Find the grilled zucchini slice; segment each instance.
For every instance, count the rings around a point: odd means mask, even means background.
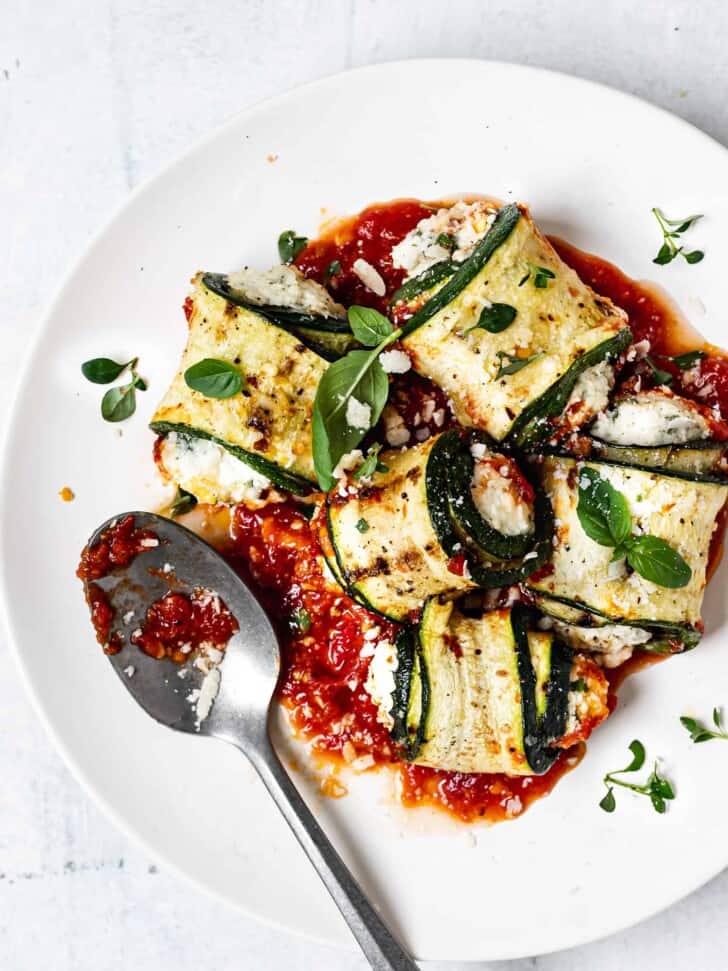
[[[204,285],[230,303],[259,314],[277,326],[294,334],[308,347],[329,361],[336,359],[358,345],[349,326],[345,308],[334,301],[322,285],[306,278],[295,266],[280,265],[263,272],[252,271],[247,268],[234,274],[205,273],[202,278]]]
[[[706,580],[706,569],[711,539],[718,515],[728,496],[728,487],[710,482],[694,482],[650,470],[637,469],[591,460],[580,464],[574,459],[549,456],[542,461],[542,483],[551,500],[557,526],[551,563],[538,577],[529,581],[531,589],[542,596],[541,609],[569,622],[576,616],[592,615],[597,622],[624,623],[651,630],[664,640],[680,642],[687,647],[696,644],[702,630],[700,614]],[[678,550],[693,572],[687,585],[677,590],[660,586],[626,570],[619,572],[611,562],[613,550],[590,539],[583,530],[577,515],[579,473],[584,467],[593,469],[626,497],[635,530],[659,537]],[[557,603],[569,609],[566,617]]]
[[[472,253],[404,325],[404,344],[416,370],[435,382],[448,394],[460,424],[484,430],[497,441],[510,440],[522,446],[549,436],[565,411],[580,375],[617,355],[632,340],[625,314],[607,299],[594,294],[561,259],[524,210],[513,204],[502,208],[491,227]],[[494,333],[478,325],[482,313],[494,304],[504,304],[517,312],[512,324]],[[604,406],[603,391],[597,402],[583,402],[577,413],[582,424]]]
[[[521,605],[468,618],[455,605],[435,599],[428,600],[414,636],[416,664],[402,665],[402,682],[409,681],[409,698],[401,688],[398,701],[400,711],[407,711],[402,749],[405,758],[416,763],[450,771],[520,775],[542,774],[558,757],[559,746],[584,736],[607,715],[607,682],[595,665],[580,660],[551,633],[535,630],[536,614]],[[589,671],[588,682],[571,687],[585,669]],[[402,740],[402,729],[398,723],[395,740]]]
[[[175,432],[174,448],[193,452],[192,445],[197,438],[227,452],[246,467],[278,487],[302,495],[316,482],[311,447],[311,425],[314,396],[319,382],[327,367],[326,361],[303,345],[299,339],[256,311],[234,305],[209,289],[198,275],[187,303],[189,326],[188,339],[177,374],[153,416],[151,428],[163,437]],[[183,374],[192,365],[206,358],[222,359],[238,366],[244,381],[243,391],[227,399],[211,399],[187,386]],[[186,467],[178,454],[176,467],[183,476],[185,467],[191,469],[187,477],[178,479],[178,485],[205,501],[227,501],[230,497],[229,485],[217,476],[225,455],[219,461],[202,462],[198,454]]]
[[[354,600],[399,623],[413,617],[427,598],[436,594],[454,595],[476,587],[492,588],[519,582],[545,562],[550,552],[552,523],[549,504],[541,490],[530,491],[533,487],[513,461],[485,443],[481,434],[450,431],[405,451],[384,452],[379,458],[389,471],[375,474],[366,484],[350,481],[327,495],[324,514],[320,520],[321,544],[335,576]],[[494,488],[483,513],[475,503],[480,491],[475,468],[489,464]],[[509,526],[517,512],[524,529],[515,533]]]

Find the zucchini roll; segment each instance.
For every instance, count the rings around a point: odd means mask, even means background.
[[[600,461],[578,462],[572,458],[546,457],[542,464],[542,482],[553,508],[555,527],[554,549],[551,562],[528,585],[537,595],[540,608],[560,621],[577,629],[560,633],[583,648],[590,639],[596,649],[608,652],[635,646],[671,650],[695,646],[702,630],[701,611],[710,545],[717,518],[728,496],[728,487],[710,482],[695,482],[649,469],[630,468]],[[589,538],[579,518],[580,486],[585,481],[584,470],[591,470],[622,496],[629,513],[633,537],[657,537],[679,554],[690,573],[679,586],[659,584],[660,570],[655,571],[655,583],[630,567],[629,554]],[[621,638],[614,625],[627,624],[637,632]],[[601,627],[604,641],[598,640]]]
[[[316,281],[306,278],[298,268],[284,263],[262,272],[246,267],[232,274],[205,273],[202,277],[203,285],[230,303],[261,315],[277,326],[294,334],[308,347],[327,360],[335,360],[357,344],[350,329],[345,308],[334,301],[326,289]]]
[[[521,605],[467,617],[454,603],[444,603],[435,598],[427,602],[418,627],[401,633],[396,643],[397,665],[393,679],[394,689],[390,697],[377,697],[378,682],[371,677],[366,684],[376,703],[391,704],[388,723],[393,737],[408,761],[450,771],[518,775],[542,774],[552,765],[561,750],[583,739],[608,715],[606,678],[595,663],[571,651],[551,632],[537,630],[535,612]],[[382,687],[391,687],[392,679]]]
[[[487,223],[487,230],[465,259],[427,266],[418,277],[408,281],[395,297],[392,310],[396,319],[405,319],[403,341],[415,369],[438,384],[449,396],[457,419],[463,426],[481,428],[497,441],[509,440],[523,445],[549,437],[560,429],[571,430],[582,426],[606,406],[613,381],[611,361],[632,340],[625,313],[607,299],[597,295],[563,262],[524,209],[513,204],[500,208]],[[408,245],[414,245],[421,227],[416,228]]]
[[[655,389],[649,391],[619,396],[608,410],[598,416],[589,429],[591,451],[594,456],[619,464],[648,468],[693,480],[723,482],[728,478],[728,467],[725,423],[715,419],[710,409],[678,396],[666,389]]]
[[[325,360],[305,346],[300,339],[259,312],[233,304],[208,288],[198,275],[186,304],[189,327],[188,339],[178,371],[152,419],[151,428],[163,437],[157,448],[158,461],[169,478],[203,502],[237,501],[255,497],[272,484],[298,494],[306,493],[316,481],[312,457],[311,428],[313,403],[319,381],[328,366]],[[186,385],[185,370],[205,359],[222,360],[239,368],[243,383],[242,391],[224,399],[208,397]]]
[[[350,597],[390,619],[403,622],[417,612],[428,597],[437,594],[453,595],[477,587],[493,588],[515,583],[530,575],[550,555],[552,523],[549,505],[542,491],[534,487],[511,458],[495,450],[480,433],[449,431],[410,449],[382,453],[379,459],[388,471],[375,474],[367,482],[350,479],[327,495],[321,522],[321,544],[333,572]]]

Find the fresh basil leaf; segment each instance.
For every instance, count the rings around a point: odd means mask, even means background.
[[[686,370],[691,368],[699,361],[703,360],[708,354],[704,351],[697,350],[678,355],[672,357],[672,361],[676,366],[682,370]]]
[[[689,584],[692,574],[691,568],[677,551],[664,540],[652,535],[642,535],[634,538],[627,553],[627,561],[634,570],[650,582],[671,589],[681,588]]]
[[[288,230],[281,233],[278,239],[278,252],[282,263],[289,264],[293,262],[306,246],[308,243],[308,238],[297,236],[293,230]]]
[[[324,284],[328,283],[332,277],[340,275],[342,270],[341,264],[339,260],[332,260],[327,267],[325,271],[323,280]]]
[[[328,490],[334,486],[333,471],[342,456],[354,449],[364,437],[368,429],[351,428],[346,421],[347,402],[352,395],[360,402],[371,408],[370,428],[378,421],[387,399],[389,390],[389,381],[378,359],[378,349],[371,351],[355,350],[330,365],[320,380],[315,398],[312,429],[314,465],[321,488]]]
[[[136,411],[136,402],[134,382],[109,389],[102,398],[101,407],[102,418],[110,422],[120,422],[130,417]]]
[[[494,303],[482,310],[477,323],[474,327],[469,328],[469,330],[484,329],[488,332],[494,334],[500,333],[509,327],[513,322],[517,315],[517,309],[505,303]]]
[[[577,515],[582,527],[589,538],[603,546],[619,547],[629,538],[632,526],[629,508],[625,497],[594,470],[590,468],[583,468],[579,474]]]
[[[117,379],[127,367],[132,366],[136,363],[136,359],[122,363],[115,362],[111,359],[102,357],[86,361],[82,364],[81,369],[84,376],[88,380],[93,383],[100,384],[108,384]]]
[[[620,771],[627,773],[639,771],[644,764],[646,756],[646,751],[644,746],[639,740],[635,739],[630,743],[629,748],[633,756],[632,762],[626,768]]]
[[[704,252],[697,250],[690,252],[681,251],[681,256],[682,254],[687,263],[692,265],[701,262],[704,258]]]
[[[369,524],[366,519],[360,518],[356,524],[356,528],[361,534],[365,533],[370,529]]]
[[[502,352],[498,352],[498,356],[500,360],[500,366],[495,378],[498,379],[507,375],[512,375],[517,373],[526,366],[542,356],[540,352],[529,357],[523,358],[516,358],[510,359]],[[508,364],[503,364],[504,360],[508,360]]]
[[[355,305],[348,309],[347,316],[353,333],[357,340],[366,347],[375,347],[392,334],[393,327],[389,320],[373,308],[364,307]]]
[[[240,372],[236,366],[226,361],[217,359],[208,358],[200,361],[193,365],[184,372],[184,379],[187,386],[209,398],[220,399],[227,399],[240,392],[243,386],[243,381]]]
[[[353,478],[357,480],[371,476],[375,471],[379,471],[378,453],[380,452],[382,445],[376,444],[369,449],[366,457],[362,463],[353,474]]]
[[[614,795],[613,788],[609,787],[607,792],[599,804],[600,808],[606,812],[610,813],[614,812],[616,805],[616,801]]]
[[[193,494],[179,487],[170,508],[170,515],[174,518],[185,514],[197,505],[198,500]]]

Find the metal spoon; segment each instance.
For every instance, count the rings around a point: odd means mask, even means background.
[[[127,567],[94,582],[104,590],[117,620],[132,612],[135,619],[131,624],[114,623],[120,637],[121,651],[108,657],[119,678],[141,707],[156,720],[173,729],[222,739],[238,748],[251,762],[329,891],[374,971],[416,971],[417,966],[389,932],[304,802],[271,746],[268,727],[271,701],[280,670],[280,652],[276,633],[258,601],[232,568],[210,545],[181,525],[163,517],[144,512],[133,512],[114,517],[100,526],[89,539],[89,546],[95,545],[103,532],[124,516],[134,516],[135,527],[154,531],[160,544],[135,556]],[[170,578],[180,593],[202,587],[218,594],[238,622],[239,630],[230,641],[218,669],[219,687],[209,712],[197,711],[187,698],[192,691],[201,691],[206,675],[192,664],[185,666],[185,679],[178,678],[179,667],[171,661],[153,659],[130,642],[130,634],[146,614],[147,608],[170,590]]]

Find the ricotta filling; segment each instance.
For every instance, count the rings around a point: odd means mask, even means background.
[[[396,648],[389,640],[382,640],[375,645],[364,687],[377,709],[377,720],[390,730],[395,725],[391,713],[395,688],[395,676],[398,666],[398,658]]]
[[[645,644],[651,640],[651,633],[641,628],[627,625],[606,625],[598,627],[583,627],[566,623],[549,617],[543,617],[539,625],[543,628],[552,630],[570,647],[576,650],[584,650],[602,655],[601,662],[606,667],[616,667],[631,656],[635,647]]]
[[[511,473],[520,476],[509,460],[500,456],[490,455],[483,445],[474,445],[473,449],[475,462],[471,486],[471,496],[478,512],[497,532],[507,536],[523,535],[532,532],[534,527],[534,512],[531,504],[525,500]]]
[[[482,200],[473,203],[457,202],[449,207],[442,208],[430,217],[424,219],[399,243],[392,250],[392,261],[395,268],[406,270],[406,279],[417,276],[434,264],[447,260],[462,262],[472,253],[476,245],[485,235],[492,225],[498,210],[493,203]]]
[[[694,404],[685,399],[659,392],[650,391],[639,395],[622,399],[609,410],[598,416],[591,428],[592,435],[609,444],[651,447],[682,444],[711,437],[708,423]]]
[[[261,271],[246,267],[228,276],[228,282],[231,289],[239,293],[252,304],[260,306],[277,306],[319,316],[346,319],[346,309],[334,301],[326,289],[316,281],[309,279],[296,267],[289,265],[277,265],[265,271]]]
[[[202,502],[236,502],[259,499],[263,491],[271,487],[270,480],[233,455],[223,447],[215,442],[170,431],[161,444],[161,459],[165,470],[171,479],[182,488],[196,496]]]
[[[604,361],[584,370],[579,376],[568,399],[564,413],[566,421],[571,427],[576,428],[582,425],[607,408],[609,401],[609,395],[614,383],[614,369],[608,362]]]

